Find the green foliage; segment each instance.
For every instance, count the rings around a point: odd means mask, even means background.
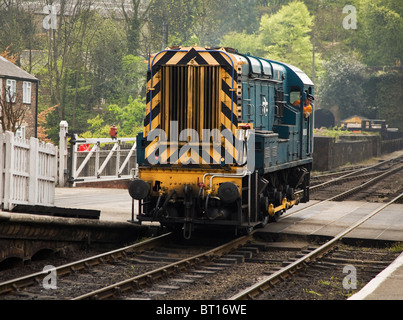
[[[340,53],[331,56],[333,57],[323,64],[325,72],[323,76],[319,78],[319,87],[316,92],[321,108],[325,108],[329,109],[333,107],[338,107],[340,111],[340,115],[342,119],[355,114],[365,116],[367,115],[366,105],[367,107],[366,96],[362,86],[366,76],[365,67],[352,53]]]
[[[85,132],[81,135],[87,138],[96,137],[109,137],[109,133],[111,125],[116,125],[118,129],[118,137],[133,137],[137,135],[137,133],[141,131],[143,127],[144,114],[145,110],[145,99],[140,97],[134,99],[130,96],[125,106],[121,107],[115,103],[108,106],[108,110],[112,115],[110,123],[105,123],[105,120],[98,115],[88,120],[87,121],[90,126],[88,131]]]
[[[386,65],[393,66],[400,63],[403,59],[403,5],[401,0],[397,0],[381,1],[382,0],[371,1],[361,0],[359,3],[359,14],[357,14],[358,23],[356,40],[357,46],[362,55],[362,61],[369,65],[375,66]]]
[[[403,74],[393,70],[388,71],[382,71],[374,73],[371,75],[366,84],[368,96],[369,106],[374,110],[374,114],[373,118],[384,119],[390,127],[396,127],[403,131],[403,113],[397,110],[402,110],[403,92]]]
[[[82,137],[89,138],[97,137],[102,138],[106,138],[111,136],[109,135],[110,129],[110,125],[106,125],[105,126],[104,121],[100,116],[99,114],[95,117],[87,120],[88,124],[90,125],[89,130],[81,134]]]
[[[237,48],[239,52],[246,53],[274,60],[285,62],[296,66],[305,72],[309,74],[312,69],[312,56],[313,47],[310,34],[313,26],[313,17],[309,12],[305,4],[301,1],[294,1],[286,5],[282,6],[280,10],[270,16],[266,14],[261,17],[259,30],[254,34],[247,34],[245,31],[240,33],[232,32],[224,36],[221,43],[222,45]],[[317,63],[320,64],[320,55],[316,54]]]
[[[119,135],[124,136],[135,136],[138,132],[142,130],[143,123],[145,114],[145,98],[138,97],[134,99],[130,96],[128,100],[128,104],[122,107],[115,104],[110,105],[109,109],[115,116],[116,122],[120,128]]]
[[[397,253],[403,252],[403,243],[398,243],[389,248],[389,251]]]
[[[148,26],[150,29],[150,35],[149,40],[155,49],[159,51],[162,47],[163,40],[162,39],[163,25],[165,24],[168,30],[169,40],[166,45],[182,45],[189,41],[193,37],[192,25],[194,17],[194,8],[195,4],[193,1],[181,0],[156,0],[150,2],[149,17],[149,22]]]
[[[358,135],[356,134],[363,135],[377,135],[380,133],[376,133],[364,131],[357,132],[347,130],[341,127],[335,127],[331,129],[327,128],[314,129],[314,135],[326,137],[332,137],[336,139],[337,141],[341,136],[352,135]]]
[[[263,16],[260,23],[259,38],[259,42],[264,49],[265,57],[271,59],[286,62],[297,66],[302,70],[308,74],[312,67],[312,46],[309,33],[311,32],[313,24],[313,19],[304,3],[300,1],[294,1],[283,7],[276,13],[269,17],[268,15]]]
[[[313,47],[315,47],[315,68],[320,80],[316,82],[316,107],[330,108],[339,107],[341,119],[355,114],[385,119],[390,126],[403,128],[403,119],[398,111],[402,100],[402,73],[399,69],[378,71],[385,66],[400,66],[403,59],[403,1],[397,0],[330,0],[323,1],[313,0],[154,0],[150,1],[130,0],[113,12],[107,10],[101,14],[94,10],[85,2],[64,1],[59,10],[71,10],[69,15],[60,14],[57,30],[43,30],[37,26],[37,15],[22,5],[24,0],[13,0],[0,3],[0,53],[9,48],[10,53],[19,55],[23,50],[31,50],[42,59],[19,59],[16,64],[27,62],[22,66],[40,79],[39,112],[57,105],[54,111],[47,116],[47,134],[57,144],[59,121],[67,120],[72,130],[91,132],[108,136],[108,127],[114,123],[119,125],[120,134],[129,134],[140,127],[144,111],[140,106],[145,102],[131,97],[145,96],[146,61],[148,53],[161,50],[163,24],[168,28],[168,46],[176,45],[225,46],[232,47],[243,53],[281,61],[294,65],[311,75]],[[344,30],[342,23],[346,15],[342,10],[347,3],[357,8],[357,30]]]
[[[114,78],[117,84],[117,89],[118,95],[116,100],[110,102],[114,102],[118,104],[123,104],[128,100],[130,96],[137,96],[145,94],[146,78],[147,65],[144,58],[129,54],[124,56],[121,61],[121,72]]]
[[[256,46],[257,38],[254,34],[250,35],[245,32],[239,33],[235,32],[231,32],[223,36],[221,43],[222,47],[228,47],[235,48],[241,53],[254,55],[259,57],[259,52]]]

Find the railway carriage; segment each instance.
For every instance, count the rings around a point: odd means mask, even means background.
[[[138,177],[129,185],[129,194],[139,202],[138,221],[159,221],[161,225],[173,230],[182,230],[185,238],[189,238],[195,228],[233,228],[236,233],[249,232],[255,227],[277,219],[286,210],[299,202],[309,201],[309,180],[312,163],[313,143],[313,118],[304,111],[304,101],[314,94],[314,84],[300,69],[284,63],[241,54],[230,48],[203,48],[194,46],[168,48],[150,56],[148,64],[146,115],[144,121],[144,131],[137,136]]]

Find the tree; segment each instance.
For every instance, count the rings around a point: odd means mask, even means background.
[[[142,57],[129,54],[124,56],[121,61],[121,71],[116,77],[116,81],[120,89],[119,99],[115,103],[121,104],[126,103],[130,96],[136,96],[145,95],[146,81],[147,65]]]
[[[396,127],[403,131],[403,113],[398,111],[402,109],[401,102],[403,99],[403,73],[401,69],[397,68],[381,68],[384,70],[379,70],[379,68],[370,68],[374,69],[364,87],[366,93],[368,97],[369,104],[373,111],[372,118],[385,120],[389,127]]]
[[[129,13],[125,6],[125,2],[126,1],[122,0],[121,5],[122,12],[126,23],[126,31],[128,46],[129,53],[135,55],[145,55],[147,51],[142,50],[141,39],[141,30],[145,23],[150,7],[150,3],[145,4],[143,0],[131,0],[131,5],[132,13]],[[149,1],[152,3],[155,1]]]
[[[7,131],[16,132],[20,127],[24,120],[26,114],[28,110],[26,106],[22,102],[22,95],[19,95],[13,90],[8,86],[6,86],[4,91],[0,98],[0,119],[1,127],[3,132]]]
[[[95,11],[85,8],[76,8],[76,16],[72,17],[68,24],[57,30],[49,30],[48,35],[50,39],[48,50],[49,63],[39,76],[41,80],[40,106],[39,112],[53,105],[60,105],[55,111],[49,114],[47,118],[49,129],[47,133],[53,141],[58,141],[58,125],[61,120],[67,120],[73,130],[84,131],[88,128],[87,120],[96,113],[103,113],[108,103],[115,103],[118,99],[120,102],[122,92],[126,92],[125,102],[130,94],[138,94],[129,90],[133,87],[122,84],[123,74],[123,67],[122,60],[127,53],[127,42],[122,22],[118,20],[108,19]]]
[[[250,54],[258,56],[263,53],[263,50],[256,46],[258,40],[256,35],[252,34],[248,34],[245,32],[239,33],[235,32],[231,32],[225,35],[224,34],[221,44],[224,47],[230,47],[236,49],[239,53]]]
[[[124,136],[134,136],[143,129],[143,124],[146,104],[145,103],[145,98],[138,97],[134,99],[130,96],[125,106],[121,107],[117,105],[110,105],[109,110],[113,113],[115,117],[115,121],[119,126],[120,134]]]
[[[312,69],[312,44],[310,40],[310,34],[313,24],[313,19],[304,3],[300,1],[294,1],[282,7],[278,12],[269,17],[268,15],[263,16],[260,23],[259,38],[260,44],[264,51],[264,57],[271,59],[289,63],[297,66],[306,73]]]
[[[372,66],[392,66],[399,65],[403,59],[403,4],[401,0],[393,0],[383,1],[379,0],[373,1],[360,0],[359,4],[357,17],[358,23],[355,41],[357,48],[361,53],[363,62]]]
[[[304,3],[300,1],[294,1],[282,7],[279,11],[271,15],[263,15],[260,21],[260,29],[254,34],[232,32],[224,36],[221,44],[224,46],[231,46],[244,53],[249,53],[253,55],[261,57],[288,63],[296,66],[307,73],[311,71],[312,67],[312,59],[313,53],[310,33],[313,25],[313,19]],[[315,58],[320,65],[320,56],[316,53]]]
[[[366,96],[363,86],[367,76],[365,70],[365,66],[356,57],[352,52],[345,52],[335,54],[327,61],[322,64],[325,71],[324,75],[319,78],[319,85],[316,94],[321,108],[328,109],[339,109],[341,119],[354,115],[367,116],[369,113]]]
[[[90,127],[88,131],[82,134],[84,136],[88,138],[93,137],[105,137],[109,136],[109,130],[112,124],[118,127],[119,136],[124,137],[132,137],[134,136],[143,129],[144,114],[146,105],[145,102],[145,98],[138,97],[134,99],[130,96],[125,106],[121,107],[115,104],[108,105],[108,111],[104,113],[102,117],[99,115],[88,120]]]
[[[46,119],[48,115],[49,114],[54,111],[54,109],[58,107],[56,104],[55,106],[51,107],[48,108],[39,113],[37,118],[38,120],[37,136],[39,140],[47,143],[51,143],[53,141],[49,139],[47,132],[49,128],[46,128],[47,123],[47,119]]]
[[[56,29],[50,28],[47,33],[48,67],[48,81],[50,96],[50,101],[51,105],[59,105],[58,111],[59,115],[59,121],[66,119],[65,115],[67,103],[66,99],[68,87],[66,78],[70,69],[77,64],[75,48],[82,48],[83,40],[88,21],[88,17],[91,13],[91,1],[85,3],[81,0],[74,3],[67,1],[61,1],[60,6],[59,21]],[[82,64],[78,64],[79,69]],[[81,50],[78,54],[81,56]]]

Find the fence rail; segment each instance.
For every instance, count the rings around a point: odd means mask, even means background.
[[[57,146],[40,142],[35,137],[28,140],[17,137],[11,132],[0,133],[0,203],[4,210],[12,210],[14,206],[19,204],[28,205],[37,205],[52,206],[54,202],[55,187],[57,180],[58,156],[58,150]]]

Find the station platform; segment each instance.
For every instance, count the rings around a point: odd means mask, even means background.
[[[338,202],[334,201],[318,203],[320,201],[312,200],[307,203],[301,203],[287,211],[278,222],[269,224],[265,228],[257,230],[263,235],[266,234],[288,236],[326,237],[333,237],[359,221],[373,211],[381,207],[384,203],[373,203],[357,201],[348,201]],[[403,242],[403,204],[392,204],[365,222],[346,236],[353,239],[369,240],[389,242]]]
[[[61,188],[59,187],[55,189],[55,200],[54,205],[58,207],[69,208],[92,209],[101,211],[100,216],[100,221],[105,221],[126,222],[132,219],[132,199],[129,194],[127,189],[103,188],[87,188],[89,187],[81,188],[67,188],[69,187]],[[135,213],[134,218],[137,214],[137,201],[135,201]]]

